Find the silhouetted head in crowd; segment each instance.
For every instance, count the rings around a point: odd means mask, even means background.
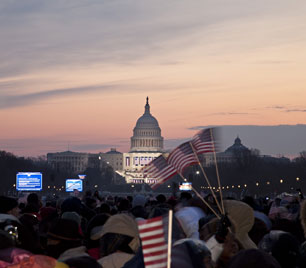
[[[131,195],[127,196],[127,198],[131,204],[133,201],[133,196],[129,196]]]
[[[214,264],[211,258],[211,253],[203,241],[195,239],[188,238],[186,239],[181,239],[175,242],[173,246],[172,252],[172,256],[171,267],[176,268],[213,268]]]
[[[129,210],[130,208],[130,203],[128,199],[121,199],[119,202],[118,207],[118,211],[121,212],[125,212]]]
[[[147,198],[143,195],[139,194],[137,195],[133,198],[132,207],[133,208],[140,206],[141,207],[145,207],[147,200]]]
[[[103,213],[110,214],[110,206],[106,203],[102,203],[98,209],[97,207],[97,213]]]
[[[95,209],[97,205],[97,201],[96,199],[91,197],[87,197],[85,200],[85,202],[86,206],[90,208],[91,209]]]
[[[87,190],[85,193],[85,199],[87,197],[91,197],[92,195],[92,191],[91,190]]]
[[[61,204],[61,213],[68,212],[75,212],[79,214],[80,216],[82,208],[82,204],[81,200],[76,197],[67,197]]]
[[[160,194],[156,196],[156,199],[159,204],[162,204],[166,202],[166,196],[162,194]]]
[[[299,262],[301,250],[300,245],[296,238],[290,233],[276,230],[269,233],[265,235],[258,245],[258,248],[272,255],[280,264],[282,268],[295,268]]]
[[[28,195],[27,199],[27,203],[29,204],[32,203],[30,204],[35,204],[39,205],[40,203],[40,201],[38,195],[36,193],[32,193]]]
[[[180,199],[181,203],[184,205],[189,205],[192,198],[192,197],[191,193],[187,192],[181,192]]]
[[[47,255],[57,259],[62,253],[69,249],[78,247],[82,245],[83,237],[80,232],[79,226],[76,221],[68,219],[62,219],[60,218],[54,223],[47,234],[48,238],[47,243],[47,250],[46,248]]]
[[[249,249],[247,250],[243,250],[241,251],[229,261],[228,268],[245,268],[243,267],[252,268],[256,268],[260,267],[265,268],[281,268],[281,267],[277,261],[270,255],[262,251],[255,249]]]
[[[18,217],[19,213],[18,203],[16,199],[10,197],[4,196],[0,196],[0,213],[6,214],[10,214],[15,216]]]

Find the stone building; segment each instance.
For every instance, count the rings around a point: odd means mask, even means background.
[[[79,173],[84,171],[89,167],[99,167],[99,158],[98,154],[94,154],[77,152],[67,151],[63,151],[65,152],[49,153],[47,155],[47,160],[49,165],[57,170],[64,169],[69,172],[74,173]]]
[[[100,153],[99,155],[99,159],[103,161],[107,164],[111,166],[115,171],[122,171],[123,169],[123,154],[120,152],[115,149],[117,148],[111,148],[111,150],[105,153]]]
[[[144,114],[137,120],[136,125],[133,130],[133,135],[131,138],[131,142],[130,149],[129,153],[123,153],[123,172],[120,174],[123,175],[128,183],[152,183],[155,179],[145,178],[144,180],[141,170],[143,167],[159,156],[163,153],[163,138],[161,135],[161,129],[157,120],[150,112],[149,98],[147,96]]]

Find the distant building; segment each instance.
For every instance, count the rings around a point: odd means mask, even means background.
[[[137,152],[155,152],[160,153],[163,149],[163,138],[161,135],[161,130],[159,126],[158,122],[155,117],[152,116],[150,112],[149,98],[147,97],[146,101],[145,110],[144,114],[138,119],[135,126],[133,131],[133,135],[131,138],[131,146],[130,153]]]
[[[65,152],[49,153],[47,154],[47,158],[48,164],[52,167],[57,170],[62,170],[64,169],[72,173],[79,173],[84,171],[89,167],[98,167],[99,165],[99,158],[98,154],[83,153],[77,152],[67,151],[63,151]]]
[[[161,135],[161,131],[157,119],[151,115],[150,110],[149,99],[147,96],[144,114],[137,120],[136,125],[133,130],[133,135],[131,139],[130,153],[123,153],[123,171],[119,174],[125,177],[128,183],[151,183],[156,179],[150,178],[143,178],[143,174],[144,173],[140,172],[143,167],[159,156],[163,153],[163,138]]]
[[[111,150],[105,153],[100,153],[99,156],[100,160],[104,161],[106,163],[112,167],[115,171],[122,171],[123,169],[123,155],[122,153],[117,151],[116,148],[111,148]]]
[[[236,159],[238,158],[248,156],[252,153],[250,149],[243,145],[240,138],[238,136],[235,140],[233,145],[229,147],[223,152],[217,152],[216,155],[217,163],[232,163],[238,160]],[[290,159],[285,157],[275,157],[268,155],[259,155],[258,153],[258,157],[262,160],[269,163],[280,163],[284,164],[286,163],[290,163]],[[201,161],[204,166],[210,166],[215,164],[214,156],[213,152],[208,154],[204,154],[200,157]]]
[[[251,150],[242,144],[241,140],[238,136],[235,140],[233,145],[227,148],[224,152],[220,152],[216,153],[216,158],[218,163],[230,163],[238,159],[237,158],[237,157],[241,157],[247,154],[251,153]],[[203,164],[206,166],[210,166],[215,164],[214,155],[213,153],[211,153],[203,155],[202,160],[203,158]]]
[[[275,157],[268,155],[261,155],[260,158],[266,162],[268,163],[275,164],[273,163],[285,164],[289,164],[291,162],[290,159],[283,156],[279,157]]]

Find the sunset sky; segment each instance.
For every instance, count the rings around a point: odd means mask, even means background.
[[[237,126],[225,135],[225,145],[229,146],[238,134],[246,146],[258,147],[264,153],[294,155],[306,148],[306,1],[300,0],[206,0],[200,1],[166,0],[139,1],[131,0],[0,0],[0,150],[6,150],[20,156],[35,156],[69,149],[73,151],[94,152],[104,152],[115,146],[121,152],[129,151],[129,140],[137,119],[143,114],[146,95],[150,98],[151,112],[158,119],[167,147],[175,146],[182,140],[192,136],[200,126],[216,125]],[[245,126],[266,126],[264,131],[259,127],[241,130]],[[279,125],[289,125],[286,130],[275,127]]]

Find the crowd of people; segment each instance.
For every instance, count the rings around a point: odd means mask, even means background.
[[[145,267],[143,257],[142,241],[139,236],[137,221],[163,216],[165,238],[168,242],[168,211],[173,210],[171,267],[178,268],[233,268],[237,267],[298,268],[306,267],[306,245],[305,241],[306,229],[306,205],[301,195],[282,194],[273,199],[246,197],[238,201],[232,198],[214,199],[212,195],[206,195],[203,200],[190,192],[182,192],[175,196],[167,196],[160,194],[154,197],[141,194],[123,197],[109,195],[103,196],[98,192],[87,191],[82,197],[70,196],[63,198],[49,198],[42,201],[38,194],[32,193],[21,199],[0,195],[0,267],[27,267],[66,268],[70,267],[137,268]],[[217,212],[220,203],[226,212],[215,215],[210,208]]]

